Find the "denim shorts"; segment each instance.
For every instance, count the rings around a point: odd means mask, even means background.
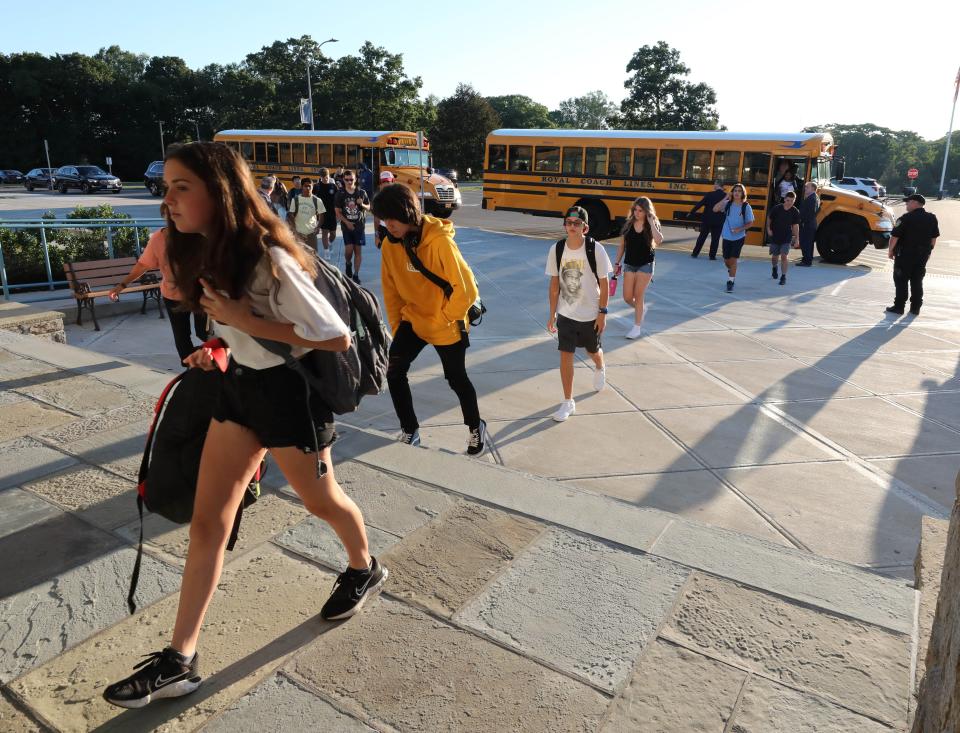
[[[722,252],[723,259],[735,259],[739,258],[746,239],[741,237],[740,239],[734,240],[723,239],[722,246],[723,254]]]
[[[622,268],[623,272],[628,273],[634,273],[641,272],[653,275],[655,262],[651,262],[644,265],[637,266],[631,265],[627,263],[623,263]]]
[[[779,244],[769,243],[769,251],[771,256],[782,256],[789,255],[791,247],[791,243]]]

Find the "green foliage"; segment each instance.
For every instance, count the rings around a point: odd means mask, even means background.
[[[438,102],[435,127],[430,132],[434,161],[437,165],[465,171],[468,167],[475,171],[482,171],[486,135],[500,125],[500,119],[488,101],[469,85],[460,83],[453,95]]]
[[[539,129],[556,127],[546,106],[536,102],[528,96],[515,94],[485,98],[486,100],[498,115],[502,127],[512,129]]]
[[[551,118],[558,127],[572,129],[608,129],[612,126],[610,122],[616,118],[617,108],[604,92],[597,90],[578,97],[568,98],[560,103],[559,109],[550,113]]]
[[[690,69],[680,61],[680,52],[661,41],[653,46],[645,45],[636,52],[625,69],[630,75],[624,84],[629,94],[621,104],[621,114],[615,125],[627,129],[676,130],[702,130],[717,129],[719,116],[714,106],[717,100],[715,90],[703,83],[691,83],[684,78],[690,73]]]

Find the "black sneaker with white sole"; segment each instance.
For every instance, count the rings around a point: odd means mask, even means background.
[[[357,613],[368,599],[379,593],[390,573],[375,558],[371,558],[371,567],[365,570],[357,570],[349,567],[338,576],[331,594],[319,613],[323,619],[330,621],[347,619]]]
[[[486,422],[482,419],[478,427],[470,431],[470,436],[468,441],[467,450],[467,455],[478,455],[483,452],[486,440]]]
[[[135,666],[136,672],[123,680],[108,686],[103,693],[104,699],[111,704],[126,708],[140,708],[157,699],[174,698],[186,695],[196,690],[201,682],[198,663],[198,654],[195,653],[192,659],[187,661],[170,646],[161,651],[146,655],[144,660]]]
[[[401,430],[399,438],[399,442],[414,446],[420,446],[421,440],[419,430],[414,430],[411,434]]]

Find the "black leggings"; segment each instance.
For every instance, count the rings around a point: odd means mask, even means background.
[[[412,433],[420,427],[413,406],[413,401],[408,379],[408,372],[412,363],[428,343],[417,336],[409,322],[401,321],[390,347],[387,379],[396,413],[404,432]],[[442,363],[444,376],[451,388],[459,398],[464,424],[473,429],[479,427],[481,421],[476,392],[466,373],[465,364],[465,352],[468,345],[462,341],[449,345],[434,345]]]
[[[163,298],[164,303],[170,322],[174,337],[176,348],[181,361],[190,355],[197,347],[192,340],[190,326],[191,313],[176,311],[179,301]],[[193,319],[195,332],[201,343],[207,341],[206,328],[206,315],[202,313],[193,313]]]

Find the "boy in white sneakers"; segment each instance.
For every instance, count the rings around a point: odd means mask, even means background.
[[[573,398],[574,354],[577,347],[584,347],[595,364],[593,386],[597,392],[605,387],[605,368],[600,340],[605,324],[609,294],[608,277],[613,267],[603,247],[586,235],[589,230],[587,211],[581,207],[575,206],[568,210],[564,218],[564,225],[567,236],[551,247],[546,264],[546,274],[550,277],[547,331],[558,334],[558,348],[560,352],[560,370],[564,399],[559,408],[550,416],[557,421],[564,421],[576,411]]]

